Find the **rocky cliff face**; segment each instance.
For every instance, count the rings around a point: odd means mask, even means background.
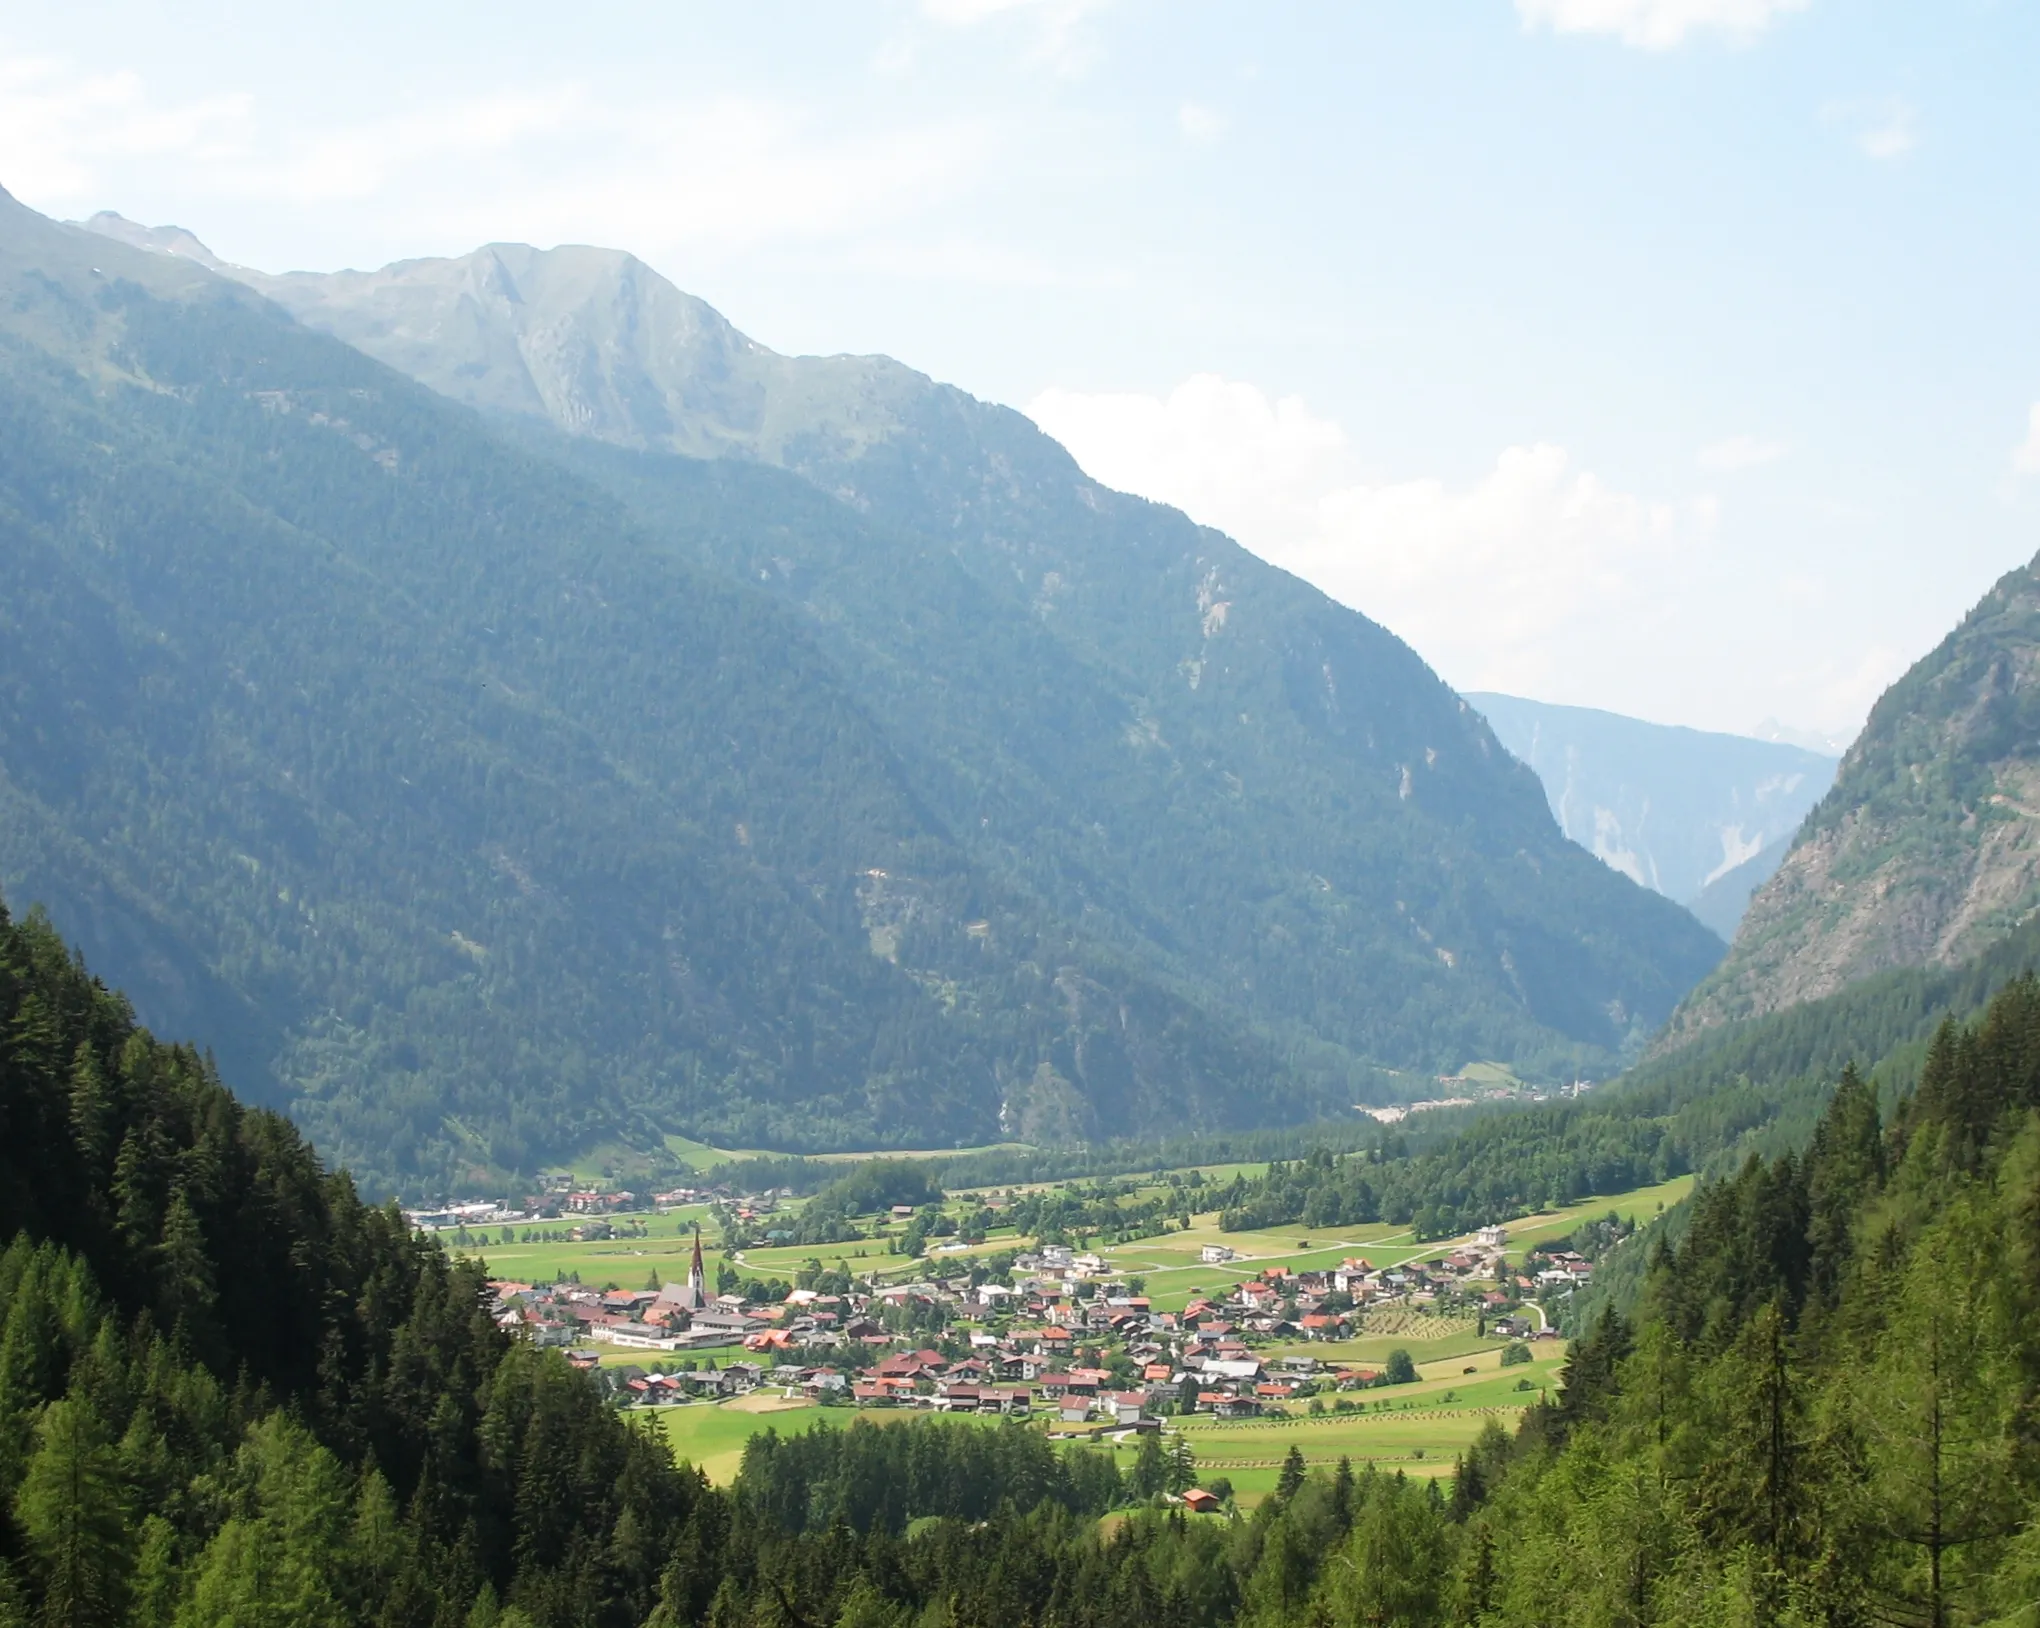
[[[1886,693],[1778,871],[1753,899],[1728,958],[1684,1003],[1670,1030],[1673,1041],[1701,1027],[1825,996],[1857,979],[1895,966],[1954,965],[2002,938],[2040,908],[2040,561],[2007,574],[1951,634]]]

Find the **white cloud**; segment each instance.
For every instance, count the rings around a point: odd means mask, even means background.
[[[1828,102],[1821,111],[1827,122],[1843,126],[1859,150],[1866,156],[1876,160],[1890,160],[1908,153],[1918,145],[1920,137],[1917,111],[1909,104],[1894,98],[1867,100],[1847,100]]]
[[[989,239],[953,235],[926,239],[906,240],[890,237],[859,244],[849,253],[849,262],[859,270],[908,279],[995,288],[1125,290],[1138,286],[1135,272],[1115,264],[1078,265],[1052,259],[1035,252]]]
[[[347,128],[261,162],[225,167],[221,179],[234,191],[314,201],[370,198],[384,191],[399,173],[439,163],[472,162],[501,156],[601,115],[580,86],[563,86],[535,91],[503,94],[454,102],[426,113],[401,115]]]
[[[577,145],[600,150],[600,162],[563,165],[558,179],[534,180],[544,142],[522,142],[502,150],[496,184],[477,200],[464,197],[458,168],[443,176],[477,240],[506,233],[537,238],[629,242],[643,253],[706,242],[732,244],[853,232],[921,210],[951,192],[977,165],[988,140],[986,127],[960,119],[834,139],[803,113],[772,102],[727,98],[683,109],[590,109],[574,121]]]
[[[1106,484],[1175,504],[1401,634],[1454,684],[1563,698],[1567,691],[1608,704],[1611,656],[1631,660],[1660,652],[1664,625],[1683,604],[1679,586],[1713,529],[1711,505],[1651,500],[1615,489],[1548,443],[1510,446],[1472,482],[1355,479],[1356,461],[1343,430],[1293,398],[1273,400],[1251,385],[1200,374],[1164,398],[1046,391],[1029,404],[1029,414]]]
[[[21,196],[70,203],[90,197],[102,162],[153,158],[208,160],[245,151],[252,99],[245,95],[221,95],[168,104],[152,100],[139,76],[130,71],[80,72],[61,59],[21,55],[0,46],[0,160],[7,168],[0,181]]]
[[[921,0],[921,14],[935,23],[954,28],[972,28],[1003,17],[1024,18],[1035,31],[1036,44],[1029,54],[1029,61],[1046,64],[1062,74],[1075,75],[1094,65],[1100,52],[1095,40],[1083,24],[1090,15],[1105,8],[1113,0]]]
[[[1784,456],[1788,449],[1784,443],[1738,434],[1701,448],[1696,460],[1701,468],[1716,472],[1734,472],[1771,463]]]
[[[1918,144],[1917,118],[1912,108],[1901,103],[1887,105],[1857,132],[1858,145],[1865,155],[1880,160],[1895,158],[1912,150]]]
[[[2022,476],[2040,475],[2040,401],[2030,407],[2025,439],[2014,449],[2011,459],[2013,471]]]
[[[1185,140],[1199,145],[1213,143],[1225,134],[1230,122],[1221,112],[1201,104],[1185,101],[1178,109],[1177,120],[1179,131]]]
[[[729,96],[695,102],[618,103],[574,82],[513,87],[292,138],[280,113],[243,94],[180,103],[160,101],[136,73],[87,73],[64,61],[0,56],[0,180],[30,204],[62,213],[113,202],[111,176],[130,178],[154,162],[180,195],[256,201],[283,209],[350,205],[374,211],[374,238],[414,251],[457,250],[509,235],[539,241],[626,242],[648,257],[698,244],[732,245],[855,231],[917,211],[948,195],[987,150],[988,125],[956,119],[848,135],[829,129],[811,112],[777,102]]]
[[[1804,9],[1811,0],[1515,0],[1516,9],[1526,27],[1544,26],[1559,34],[1612,34],[1628,45],[1648,50],[1664,50],[1680,46],[1690,34],[1713,31],[1741,40],[1754,38],[1784,14]]]

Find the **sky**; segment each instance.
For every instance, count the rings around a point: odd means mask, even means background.
[[[1101,480],[1181,507],[1406,637],[1448,682],[1739,733],[1771,721],[1845,740],[1881,691],[2040,541],[2040,0],[1453,0],[1244,6],[1177,0],[750,0],[744,5],[352,2],[346,9],[149,0],[0,1],[0,184],[45,213],[183,224],[229,260],[273,270],[368,266],[504,240],[625,247],[780,351],[885,353],[1035,418]]]

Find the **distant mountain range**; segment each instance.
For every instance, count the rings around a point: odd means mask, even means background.
[[[1506,747],[1538,773],[1558,823],[1570,838],[1636,881],[1688,906],[1725,940],[1730,939],[1752,892],[1782,859],[1791,836],[1834,779],[1836,759],[1791,744],[1654,724],[1594,709],[1556,705],[1491,693],[1468,693]]]
[[[17,908],[41,899],[158,1027],[212,1037],[230,1077],[281,1104],[366,1181],[408,1188],[483,1180],[608,1145],[656,1150],[667,1133],[782,1147],[1079,1140],[1176,1128],[1291,1123],[1431,1090],[1431,1075],[1494,1058],[1533,1078],[1608,1069],[1639,1045],[1720,954],[1711,934],[1563,839],[1533,777],[1398,639],[1174,511],[1101,488],[1028,422],[884,359],[776,357],[623,254],[507,248],[330,279],[221,276],[188,233],[126,242],[48,221],[0,197],[0,883]]]
[[[2006,574],[1952,633],[1886,692],[1776,872],[1755,894],[1729,957],[1682,1007],[1668,1044],[1715,1024],[1817,999],[1887,968],[1956,966],[2001,941],[2040,911],[2040,565],[2036,561]]]

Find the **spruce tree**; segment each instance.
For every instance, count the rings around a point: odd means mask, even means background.
[[[120,1481],[116,1454],[95,1411],[82,1395],[72,1395],[46,1406],[36,1428],[36,1446],[14,1506],[15,1517],[36,1562],[43,1590],[42,1622],[49,1628],[101,1628],[123,1620],[134,1553],[127,1508],[127,1490]]]
[[[1307,1477],[1307,1465],[1299,1447],[1293,1443],[1285,1457],[1278,1478],[1275,1496],[1278,1503],[1287,1504],[1303,1486]]]

